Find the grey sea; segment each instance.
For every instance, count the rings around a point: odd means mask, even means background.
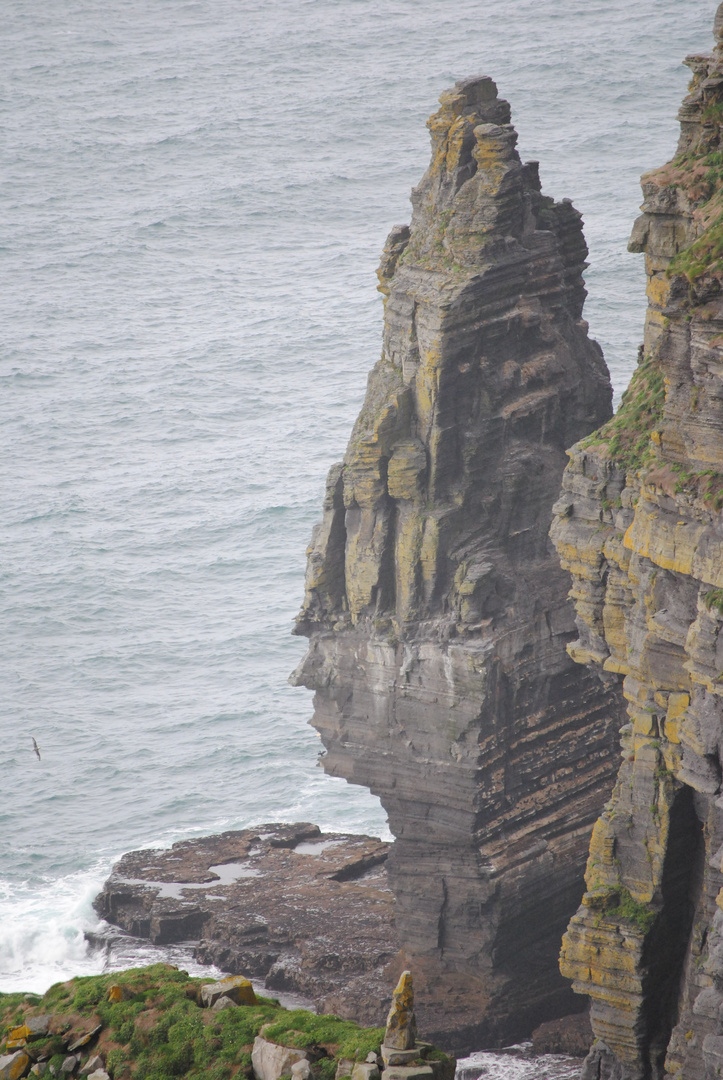
[[[590,254],[586,316],[607,357],[618,395],[629,379],[641,337],[645,303],[642,259],[626,254],[627,235],[638,210],[640,173],[672,157],[677,137],[676,112],[687,83],[683,55],[711,48],[712,0],[349,0],[4,0],[0,36],[2,158],[0,220],[0,441],[0,989],[42,990],[61,977],[99,970],[103,959],[88,952],[83,934],[97,925],[90,903],[114,860],[125,850],[270,820],[312,820],[327,828],[388,835],[384,811],[368,792],[325,777],[316,763],[321,745],[309,725],[311,696],[286,684],[305,647],[289,633],[302,597],[306,543],[319,513],[325,472],[341,455],[380,345],[382,309],[374,273],[388,229],[410,218],[408,195],[428,164],[427,120],[441,91],[460,77],[487,72],[511,102],[522,158],[539,160],[545,193],[572,199],[585,218]]]

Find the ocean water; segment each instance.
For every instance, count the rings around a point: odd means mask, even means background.
[[[677,136],[676,111],[686,85],[685,53],[709,49],[715,4],[704,0],[589,0],[160,0],[4,0],[0,44],[0,119],[4,145],[0,223],[0,462],[0,989],[43,990],[58,978],[99,969],[105,958],[88,952],[83,933],[96,925],[89,902],[122,851],[270,820],[312,820],[326,828],[388,835],[384,811],[369,793],[322,775],[308,694],[285,683],[305,647],[289,633],[302,597],[306,543],[319,512],[326,470],[341,455],[380,344],[382,310],[374,273],[387,231],[409,217],[408,194],[428,164],[426,121],[443,89],[468,74],[489,73],[512,104],[523,159],[539,159],[545,193],[572,198],[585,217],[590,259],[586,316],[607,357],[618,395],[632,371],[644,315],[642,264],[624,249],[640,201],[638,174],[672,157]]]

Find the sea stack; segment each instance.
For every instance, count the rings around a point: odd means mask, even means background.
[[[419,1023],[430,1038],[463,1050],[525,1035],[536,1023],[580,1009],[556,965],[561,934],[581,895],[589,832],[612,788],[621,703],[619,691],[572,662],[565,648],[574,635],[574,613],[567,599],[570,583],[547,537],[569,447],[611,416],[611,390],[605,362],[582,317],[586,250],[580,215],[570,203],[543,196],[536,162],[521,163],[508,107],[490,77],[462,80],[440,97],[441,108],[430,120],[432,163],[412,197],[412,224],[391,230],[378,273],[385,306],[382,356],[369,376],[367,395],[343,461],[330,470],[323,516],[309,547],[306,596],[296,632],[309,637],[309,651],[292,679],[315,691],[313,724],[324,739],[326,772],[369,787],[383,801],[395,839],[388,865],[403,953],[397,966],[413,970]]]
[[[723,97],[723,4],[715,18],[715,54],[687,58],[694,79],[680,111],[681,135],[674,161],[642,177],[643,213],[634,226],[630,249],[645,254],[649,306],[639,364],[616,418],[573,449],[552,534],[565,565],[573,572],[580,638],[569,650],[575,659],[623,682],[629,717],[622,733],[623,758],[613,798],[596,824],[591,845],[585,897],[566,934],[561,969],[591,1001],[595,1039],[584,1077],[635,1080],[679,1077],[691,1080],[720,1076],[723,1066],[723,801],[721,793],[723,734]]]

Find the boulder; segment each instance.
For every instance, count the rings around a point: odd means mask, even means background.
[[[89,1058],[82,1067],[80,1071],[81,1075],[87,1075],[99,1070],[103,1070],[105,1066],[104,1060],[101,1056],[96,1054]]]
[[[220,997],[225,996],[231,999],[232,1003],[239,1005],[255,1005],[257,1001],[251,982],[242,976],[232,976],[210,984],[204,984],[201,988],[201,1000],[204,1007],[212,1007]]]
[[[583,1012],[543,1023],[533,1030],[531,1037],[535,1054],[562,1054],[585,1058],[594,1039],[588,1012]]]
[[[424,1065],[402,1066],[391,1066],[385,1069],[382,1074],[382,1080],[434,1080],[434,1071],[431,1065],[426,1064]]]
[[[303,1059],[305,1060],[297,1061],[291,1068],[291,1074],[292,1080],[308,1080],[311,1076],[311,1067],[308,1059]]]
[[[414,998],[412,976],[411,971],[403,971],[393,993],[391,1007],[388,1015],[385,1036],[383,1046],[389,1049],[404,1050],[414,1049],[416,1043],[417,1030],[414,1009]]]
[[[7,1039],[7,1047],[11,1050],[19,1049],[25,1046],[28,1040],[31,1036],[31,1030],[24,1024],[13,1028],[9,1031]]]
[[[378,1066],[374,1063],[365,1062],[355,1064],[351,1076],[351,1080],[380,1080],[380,1072]]]
[[[109,1074],[103,1069],[99,1069],[94,1072],[88,1076],[88,1080],[110,1080]]]
[[[69,1054],[62,1063],[60,1069],[61,1075],[71,1075],[75,1072],[80,1061],[80,1057],[73,1054]]]
[[[49,1032],[50,1024],[52,1017],[48,1014],[38,1016],[25,1019],[25,1025],[30,1033],[30,1037],[41,1037],[46,1036]]]
[[[239,1006],[229,996],[224,994],[216,999],[211,1007],[212,1011],[220,1011],[227,1008],[235,1008]]]
[[[28,1055],[21,1049],[11,1054],[0,1057],[0,1080],[18,1080],[25,1075],[25,1072],[30,1062]]]
[[[277,1080],[281,1077],[290,1075],[294,1064],[303,1060],[308,1060],[308,1054],[304,1051],[295,1048],[285,1047],[269,1041],[258,1035],[255,1039],[252,1051],[252,1065],[256,1080]]]
[[[420,1056],[421,1051],[417,1046],[406,1050],[401,1050],[382,1044],[381,1049],[381,1054],[384,1066],[408,1065]]]
[[[97,1034],[99,1034],[102,1029],[102,1024],[99,1023],[87,1032],[79,1036],[68,1048],[70,1053],[73,1053],[77,1050],[88,1045]]]

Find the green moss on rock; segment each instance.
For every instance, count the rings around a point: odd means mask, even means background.
[[[723,614],[723,589],[715,589],[706,593],[704,599],[707,610],[709,611],[714,608],[721,614]]]
[[[610,917],[624,919],[638,927],[643,933],[647,933],[651,930],[658,913],[648,905],[635,900],[627,888],[621,888],[617,894],[617,903],[606,909],[606,915]]]
[[[384,1028],[361,1029],[358,1025],[333,1015],[316,1015],[304,1010],[296,1010],[289,1012],[284,1011],[281,1017],[264,1028],[263,1036],[271,1041],[302,1049],[324,1047],[340,1059],[364,1061],[368,1053],[378,1051],[384,1036]]]

